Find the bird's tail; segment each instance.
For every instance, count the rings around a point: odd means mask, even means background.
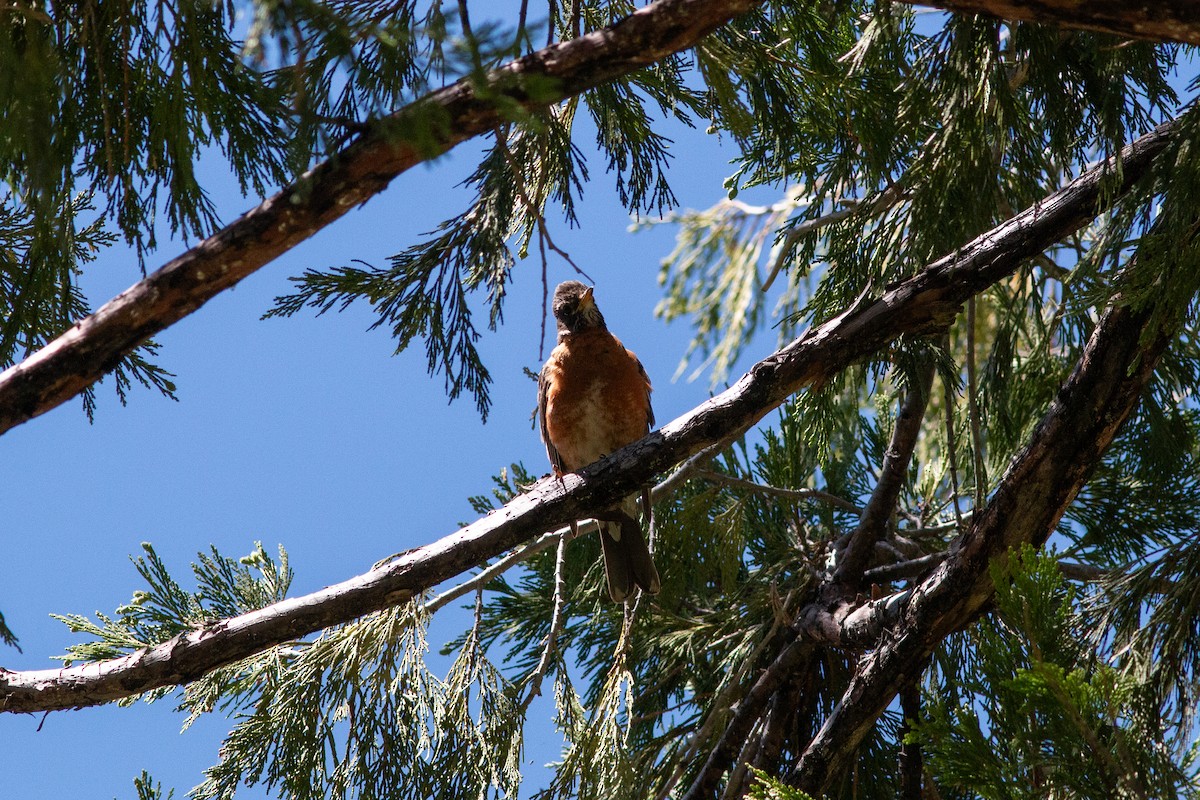
[[[637,498],[631,497],[622,504],[619,514],[615,515],[616,521],[601,523],[601,540],[609,593],[614,602],[621,603],[632,594],[636,586],[651,594],[657,594],[661,586],[660,578],[637,517]],[[646,502],[647,522],[650,518],[649,502]]]

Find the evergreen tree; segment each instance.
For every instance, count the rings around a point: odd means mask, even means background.
[[[171,394],[171,376],[154,363],[154,335],[386,186],[396,175],[475,136],[485,140],[469,206],[380,267],[332,265],[304,273],[268,313],[279,317],[367,304],[401,349],[420,344],[451,399],[466,393],[486,417],[491,379],[475,343],[501,322],[507,282],[555,248],[546,216],[572,221],[587,171],[575,122],[588,119],[626,210],[678,230],[677,248],[662,262],[662,318],[688,320],[695,338],[682,369],[729,381],[739,357],[758,362],[719,396],[568,482],[537,478],[540,465],[515,465],[472,503],[482,517],[448,540],[386,559],[368,573],[312,596],[290,597],[287,555],[202,553],[187,589],[149,546],[136,563],[146,585],[112,615],[62,617],[83,639],[53,674],[0,672],[0,711],[27,712],[172,696],[187,715],[230,714],[233,730],[191,796],[230,799],[247,784],[288,800],[341,797],[844,798],[1196,797],[1194,698],[1200,688],[1200,415],[1195,296],[1200,288],[1200,128],[1192,98],[1200,13],[1185,5],[1040,3],[1034,18],[996,18],[989,0],[945,3],[957,11],[936,15],[902,3],[661,0],[644,8],[598,0],[520,7],[498,25],[466,2],[68,2],[11,1],[1,12],[0,361],[0,432],[82,393],[110,373],[122,398],[134,381]],[[603,602],[603,576],[588,520],[640,487],[652,486],[662,593],[620,607]],[[676,211],[663,120],[710,126],[739,149],[721,200],[703,212]],[[90,316],[77,282],[96,250],[122,238],[152,262],[160,226],[202,241]],[[534,696],[551,692],[565,747],[547,786],[522,784],[523,733]],[[222,228],[194,171],[202,147],[216,147],[248,194],[278,193]],[[428,626],[463,597],[473,622],[448,648],[453,666],[438,675],[426,663]],[[164,796],[156,780],[142,774],[136,796]],[[749,188],[778,198],[760,207],[738,198]],[[777,320],[778,351],[755,352]],[[486,324],[471,315],[474,298],[486,298]]]

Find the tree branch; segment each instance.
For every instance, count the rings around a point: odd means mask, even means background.
[[[811,643],[793,639],[758,677],[737,706],[719,741],[712,750],[693,783],[683,797],[687,800],[713,796],[723,775],[735,756],[739,754],[762,717],[769,702],[774,694],[807,661],[812,649]]]
[[[921,688],[919,678],[904,686],[900,693],[900,701],[903,718],[900,735],[901,744],[899,756],[900,779],[899,800],[920,800],[924,797],[923,786],[923,755],[919,742],[904,742],[905,735],[910,732],[912,723],[921,720]]]
[[[824,491],[811,489],[791,489],[756,483],[752,481],[721,473],[708,469],[700,469],[695,471],[695,476],[704,480],[746,490],[752,493],[772,495],[800,502],[807,500],[818,500],[854,513],[862,514],[863,510],[848,500]]]
[[[97,705],[157,688],[190,682],[217,668],[286,642],[410,599],[440,583],[570,520],[592,518],[654,480],[654,476],[718,442],[743,433],[802,387],[827,381],[847,366],[884,347],[903,334],[916,334],[943,327],[966,299],[1016,270],[1025,260],[1091,219],[1098,212],[1101,178],[1114,168],[1111,159],[970,243],[887,290],[878,301],[862,304],[810,330],[756,365],[732,387],[652,433],[577,474],[542,481],[501,508],[442,539],[413,550],[348,581],[180,635],[157,646],[108,661],[69,668],[15,672],[0,670],[0,710],[28,712]],[[1122,150],[1121,184],[1107,186],[1109,199],[1131,187],[1171,138],[1176,123],[1165,123]],[[1049,498],[1034,500],[1021,496],[1026,506],[1009,502],[1003,509],[1015,520],[1050,506]],[[957,562],[985,551],[987,537],[978,533],[967,536]],[[997,523],[994,507],[1009,498],[1002,490],[973,530],[986,532]],[[1108,397],[1125,377],[1120,373],[1095,389],[1097,397]],[[1091,432],[1100,416],[1080,420],[1080,430]],[[1060,466],[1052,470],[1050,487],[1060,485]],[[930,613],[924,599],[914,613]],[[1137,335],[1122,340],[1128,347],[1137,342]]]
[[[833,583],[857,587],[862,585],[862,578],[876,543],[883,538],[907,476],[908,468],[922,425],[925,410],[928,404],[936,365],[931,358],[919,376],[912,376],[881,466],[879,480],[857,525],[840,555],[833,579]]]
[[[1016,20],[1103,32],[1129,38],[1179,42],[1200,45],[1200,5],[1191,0],[1162,0],[1134,3],[1123,0],[1089,0],[1083,3],[1076,0],[900,0],[911,5],[931,6],[958,13],[979,14],[1010,20]]]
[[[113,299],[28,358],[0,374],[0,434],[57,406],[92,384],[141,343],[198,309],[201,305],[384,190],[393,178],[504,122],[503,102],[516,103],[528,110],[543,108],[686,49],[727,21],[757,5],[759,0],[659,0],[609,27],[543,49],[491,71],[483,82],[469,77],[431,93],[387,117],[366,124],[354,141],[264,202]],[[405,132],[418,130],[430,140],[419,143]]]
[[[804,790],[817,796],[849,763],[848,759],[900,688],[919,677],[921,666],[943,637],[967,624],[990,600],[994,590],[988,568],[994,560],[1006,558],[1010,548],[1026,543],[1042,545],[1139,399],[1162,352],[1177,334],[1178,316],[1163,310],[1171,298],[1161,297],[1134,310],[1117,295],[1094,330],[1074,370],[1025,447],[1015,457],[984,510],[978,514],[948,558],[911,593],[911,598],[892,627],[895,638],[882,637],[879,647],[864,661],[840,700],[805,751],[790,779]]]

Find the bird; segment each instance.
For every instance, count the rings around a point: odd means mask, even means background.
[[[610,332],[594,299],[594,289],[578,281],[565,281],[555,288],[552,307],[557,327],[557,342],[539,375],[537,414],[541,436],[556,477],[582,469],[646,435],[654,423],[650,380],[640,360]],[[620,509],[599,524],[609,597],[621,604],[639,588],[653,595],[660,591],[660,578],[638,521],[636,495],[623,500]],[[646,519],[650,520],[649,495],[643,491]]]

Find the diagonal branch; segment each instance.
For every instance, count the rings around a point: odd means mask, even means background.
[[[800,639],[795,639],[781,649],[778,655],[757,677],[744,696],[740,698],[733,714],[717,742],[710,752],[690,787],[682,797],[686,800],[715,796],[720,781],[767,711],[768,705],[778,690],[810,661],[813,648],[812,644]]]
[[[543,49],[489,72],[484,79],[468,78],[431,93],[387,117],[364,124],[361,134],[350,144],[230,224],[114,298],[27,359],[0,374],[0,434],[57,406],[102,377],[119,359],[145,341],[385,189],[399,174],[503,123],[506,103],[529,110],[544,108],[689,47],[730,19],[758,5],[759,0],[659,0],[609,27]],[[411,130],[427,137],[417,144]]]
[[[988,566],[1022,543],[1043,544],[1140,398],[1163,351],[1178,334],[1179,317],[1168,310],[1175,301],[1165,294],[1135,309],[1116,296],[1094,330],[1074,370],[1023,450],[1015,457],[984,510],[978,515],[946,560],[911,593],[893,628],[897,636],[885,640],[860,666],[842,698],[804,752],[790,780],[816,796],[850,763],[849,759],[882,712],[906,683],[917,679],[925,660],[944,637],[968,623],[990,600],[994,590]]]
[[[867,567],[875,545],[885,534],[888,521],[895,510],[922,425],[923,417],[928,404],[936,365],[931,358],[922,369],[922,373],[911,380],[880,469],[880,478],[865,508],[840,557],[833,578],[835,584],[861,586],[863,573]]]
[[[1200,5],[1191,0],[1157,0],[1153,2],[1129,2],[1125,0],[1035,0],[900,0],[911,5],[925,5],[965,14],[979,14],[1006,19],[1103,32],[1127,38],[1200,44]]]
[[[886,291],[881,298],[826,321],[757,364],[732,387],[633,444],[565,480],[544,480],[505,506],[442,539],[413,550],[348,581],[180,635],[157,646],[118,659],[69,668],[22,672],[0,671],[0,710],[29,712],[95,705],[158,688],[190,682],[213,670],[282,643],[410,599],[440,583],[568,521],[593,517],[654,480],[654,476],[718,442],[748,429],[801,388],[828,380],[847,366],[879,350],[903,334],[917,334],[946,325],[966,299],[1016,270],[1025,260],[1090,220],[1100,207],[1101,178],[1112,173],[1111,160],[1083,175],[1008,221]],[[1146,171],[1171,138],[1176,123],[1165,123],[1122,150],[1121,184],[1106,186],[1109,198],[1129,189]]]
[[[857,605],[837,591],[818,592],[816,599],[800,610],[793,628],[799,637],[793,644],[848,646],[857,647],[878,645],[881,630],[895,626],[897,630],[915,592],[911,589]],[[729,747],[713,749],[683,800],[704,800],[712,796],[721,778],[730,767],[734,754]],[[1016,232],[1029,224],[1030,216],[1045,222],[1044,213],[1054,213],[1056,193],[1032,209],[1028,209],[970,244],[958,253],[965,254],[983,241],[1009,240],[1014,247],[1023,238]],[[903,294],[922,276],[937,268],[936,263],[913,278],[892,288],[876,303],[862,310],[861,314],[870,315],[898,293]],[[858,738],[836,753],[839,758],[851,758],[856,745],[870,728],[879,712],[873,709],[873,713],[858,721],[860,727],[851,729]],[[822,781],[837,773],[832,767],[820,773]],[[938,315],[930,314],[930,328],[934,327]],[[819,797],[820,791],[809,788],[809,792]],[[859,317],[858,311],[845,316],[852,318]],[[725,743],[728,729],[720,740]],[[1144,136],[1139,142],[1149,143]]]

